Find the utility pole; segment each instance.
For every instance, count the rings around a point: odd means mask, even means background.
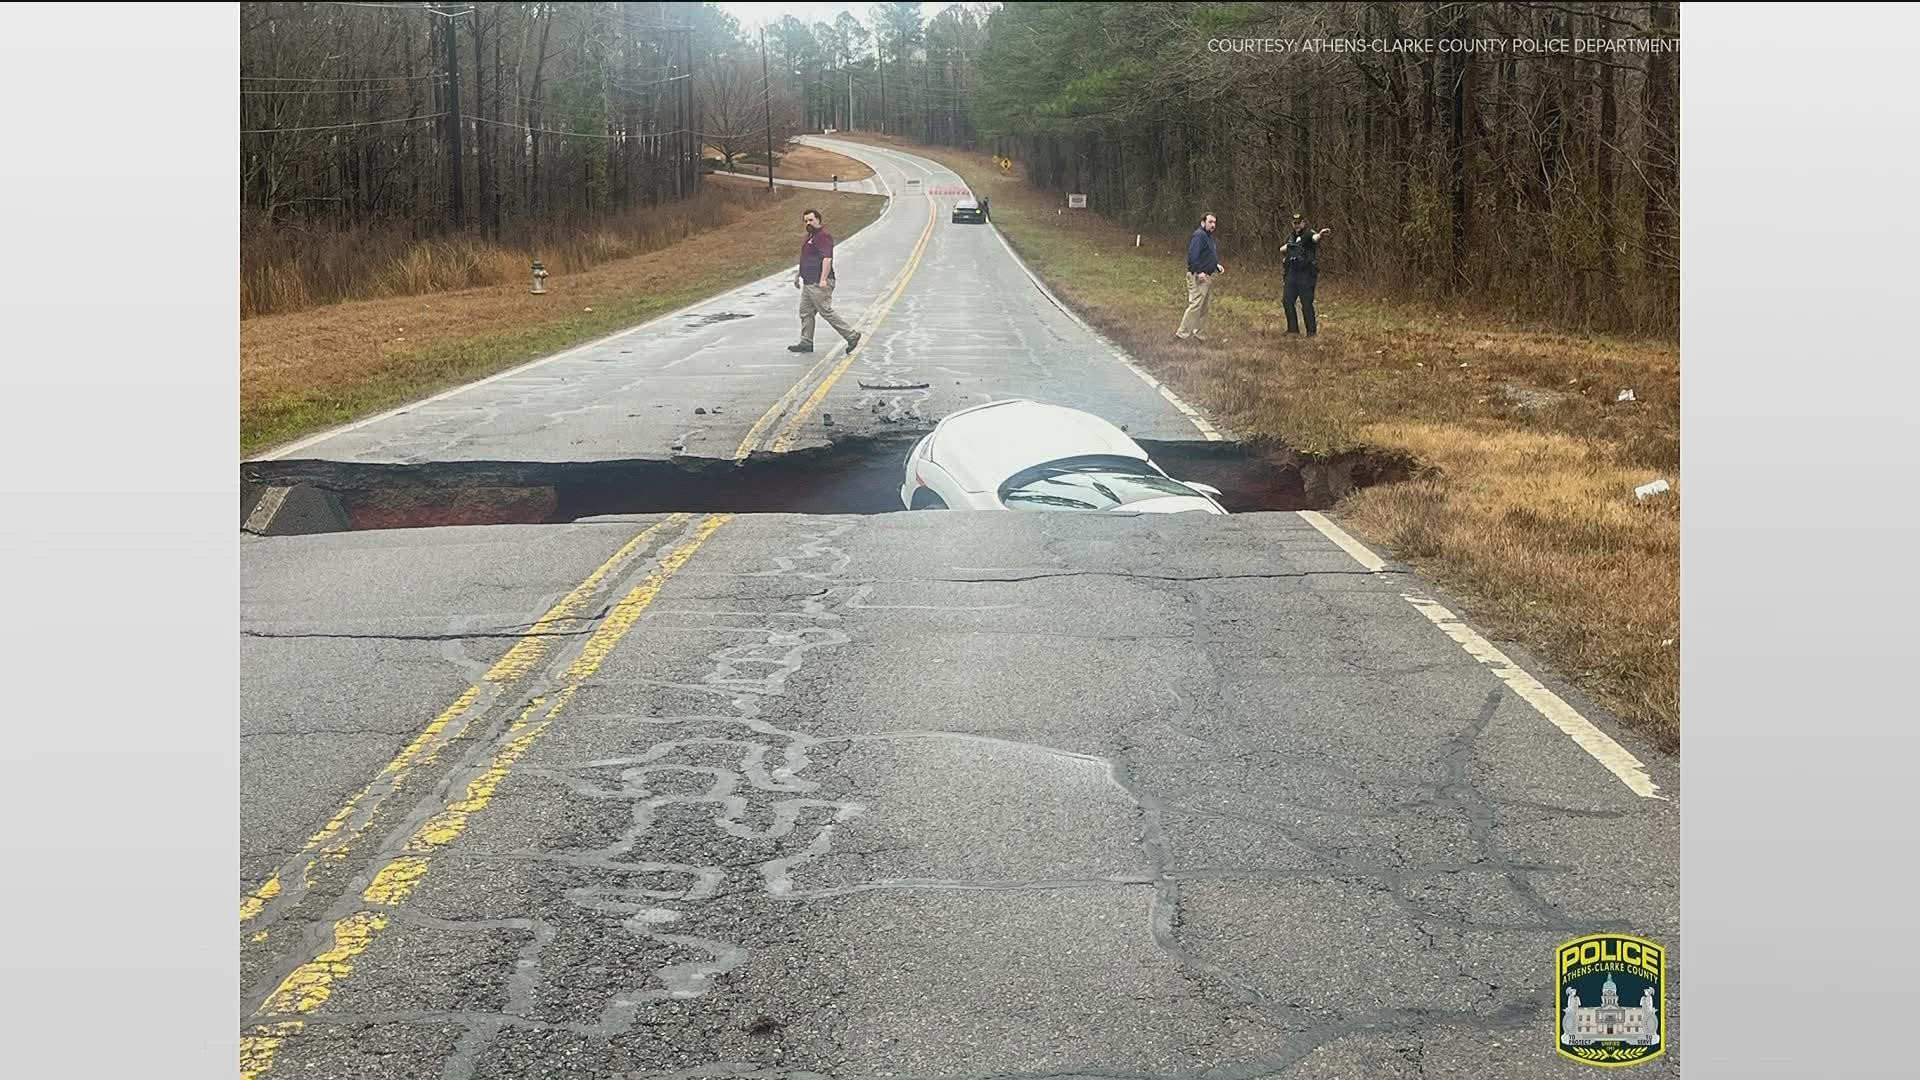
[[[885,134],[887,126],[887,112],[886,107],[884,73],[884,55],[877,46],[876,55],[878,63],[878,72],[880,107],[880,133]]]
[[[931,49],[930,44],[925,50],[925,71],[926,119],[926,141],[929,145],[933,144],[933,100],[931,94]]]
[[[445,18],[449,114],[448,123],[450,148],[451,184],[450,188],[452,223],[456,231],[464,229],[464,210],[462,129],[456,24],[445,6],[436,8]]]
[[[775,190],[774,175],[773,143],[771,135],[771,113],[770,82],[767,59],[766,32],[764,26],[760,32],[763,58],[763,104],[765,109],[766,127],[766,153],[768,173],[768,185],[770,193]]]
[[[700,187],[702,174],[702,159],[704,142],[698,130],[701,126],[695,74],[695,54],[693,46],[694,27],[690,20],[683,24],[685,35],[685,54],[686,64],[684,93],[686,102],[687,122],[690,151],[687,162],[689,196]]]
[[[856,130],[853,118],[853,78],[850,65],[847,73],[848,81],[847,100],[848,106],[845,121],[848,130]]]
[[[671,144],[673,159],[673,186],[676,199],[689,196],[686,162],[687,118],[686,87],[683,81],[672,85],[675,130]],[[685,72],[674,43],[676,27],[669,23],[666,27],[666,49],[669,59],[668,70],[676,76],[683,76]]]

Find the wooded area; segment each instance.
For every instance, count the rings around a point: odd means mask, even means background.
[[[1672,332],[1678,320],[1677,3],[1017,3],[1001,5],[874,4],[870,27],[847,13],[811,25],[789,14],[752,35],[712,3],[561,3],[438,4],[243,3],[242,166],[245,237],[286,230],[400,229],[417,238],[463,231],[524,247],[639,209],[688,199],[700,185],[700,156],[759,161],[799,130],[863,130],[1009,154],[1042,189],[1088,193],[1092,210],[1145,232],[1178,231],[1207,209],[1220,215],[1222,248],[1243,260],[1269,257],[1296,209],[1338,230],[1322,257],[1326,273],[1585,327]],[[1515,42],[1587,41],[1582,50],[1517,47]],[[1375,42],[1373,49],[1307,47],[1313,41]]]
[[[1149,230],[1215,211],[1228,262],[1272,253],[1296,208],[1338,232],[1321,256],[1325,272],[1452,296],[1571,325],[1671,332],[1678,320],[1678,23],[1675,3],[1020,3],[995,13],[977,72],[979,133],[1022,163],[1030,182],[1053,190],[1087,192],[1094,210]],[[1233,45],[1246,39],[1412,41],[1405,49],[1282,51]],[[1608,42],[1576,52],[1511,47],[1515,40]]]
[[[735,43],[708,5],[661,3],[485,3],[462,5],[243,3],[242,7],[241,154],[243,206],[257,224],[318,226],[403,222],[422,232],[470,227],[492,237],[526,226],[687,197],[698,183],[698,101],[693,80]]]

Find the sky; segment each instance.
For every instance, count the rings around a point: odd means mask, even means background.
[[[869,10],[876,5],[869,0],[855,3],[793,2],[725,2],[714,5],[735,17],[740,23],[743,30],[752,31],[762,26],[777,22],[788,13],[808,23],[834,21],[840,12],[849,12],[870,28],[874,25]],[[947,3],[922,3],[921,11],[924,19],[951,5]]]

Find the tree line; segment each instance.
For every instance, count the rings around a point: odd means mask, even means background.
[[[1014,3],[994,13],[977,75],[980,134],[1021,159],[1030,182],[1048,190],[1086,192],[1096,211],[1139,223],[1192,221],[1205,209],[1220,215],[1222,242],[1250,254],[1274,251],[1296,210],[1340,229],[1322,256],[1326,268],[1381,282],[1482,299],[1507,309],[1589,326],[1669,330],[1678,324],[1677,3]],[[1308,46],[1338,40],[1373,47]]]
[[[253,227],[402,225],[421,235],[470,230],[492,238],[688,198],[699,185],[703,157],[763,159],[769,137],[777,154],[799,130],[864,127],[968,146],[975,136],[969,109],[973,61],[984,41],[984,9],[958,6],[923,21],[916,3],[883,4],[873,28],[848,14],[810,25],[789,14],[760,34],[744,33],[736,19],[708,2],[247,3],[241,5],[240,147],[243,212]]]
[[[729,20],[710,5],[681,3],[549,3],[389,4],[248,2],[241,5],[241,169],[243,209],[254,224],[307,227],[402,223],[420,233],[471,230],[493,237],[538,222],[551,224],[689,197],[700,180],[700,75],[736,47]]]
[[[876,4],[871,28],[846,15],[831,26],[785,18],[771,31],[776,67],[801,108],[800,127],[857,127],[1012,156],[1029,184],[1054,193],[1085,192],[1092,210],[1148,232],[1188,226],[1208,209],[1221,217],[1223,242],[1257,260],[1276,251],[1295,211],[1340,228],[1322,258],[1327,272],[1587,327],[1671,331],[1678,318],[1678,4],[1583,3],[1567,2],[1286,3],[1025,2],[993,6]]]
[[[687,198],[699,187],[703,158],[759,161],[801,130],[866,130],[1014,156],[1030,184],[1057,194],[1086,192],[1092,210],[1148,232],[1182,227],[1207,209],[1220,215],[1223,244],[1255,258],[1276,249],[1295,209],[1340,229],[1322,257],[1326,271],[1589,326],[1671,330],[1678,312],[1678,4],[1565,3],[1144,3],[874,4],[870,24],[849,14],[810,23],[789,14],[752,35],[711,3],[242,4],[242,189],[249,221],[310,226],[398,223],[421,234],[468,229],[495,237]],[[1608,45],[1582,51],[1512,45],[1575,40]],[[1374,48],[1325,48],[1327,42],[1374,42]]]

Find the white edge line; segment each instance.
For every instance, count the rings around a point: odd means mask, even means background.
[[[1667,801],[1641,761],[1451,612],[1433,600],[1410,593],[1399,594],[1519,696],[1640,797]],[[1371,573],[1381,573],[1385,566],[1381,558],[1319,512],[1298,511],[1299,515]]]
[[[409,411],[421,408],[478,388],[613,342],[668,320],[692,314],[697,309],[724,299],[734,293],[767,286],[783,279],[784,271],[698,301],[641,323],[554,354],[538,358],[472,382],[460,385],[431,396],[402,404],[386,411],[320,432],[246,460],[255,461],[274,460],[332,438],[352,432]]]
[[[1112,342],[1089,325],[1058,298],[1019,257],[995,226],[988,224],[995,237],[1024,274],[1051,304],[1096,341],[1109,350],[1111,356],[1154,388],[1188,418],[1208,441],[1222,441],[1226,437],[1198,411],[1183,401],[1171,390],[1129,358]]]
[[[1373,573],[1381,573],[1386,565],[1381,558],[1323,515],[1315,511],[1297,511],[1300,516],[1354,559],[1365,569]]]
[[[637,325],[623,329],[552,355],[538,358],[472,382],[459,385],[426,398],[404,403],[383,412],[313,434],[242,461],[274,461],[332,438],[341,436],[412,410],[427,406],[489,384],[615,341],[668,320],[686,316],[702,306],[723,300],[729,296],[787,280],[787,271],[783,270],[713,296],[706,297]],[[893,208],[891,189],[885,193],[890,202],[872,224],[878,225]],[[857,233],[846,242],[851,244],[860,239]]]
[[[1512,689],[1517,694],[1642,798],[1666,800],[1637,758],[1444,607],[1423,597],[1405,593],[1400,595]]]

